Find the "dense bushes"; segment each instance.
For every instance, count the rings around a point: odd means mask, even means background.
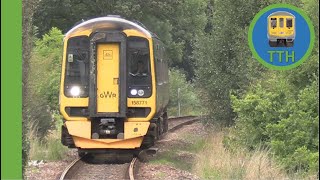
[[[237,114],[236,124],[234,128],[235,135],[231,138],[234,143],[253,149],[263,147],[270,148],[272,152],[279,161],[287,170],[295,172],[298,170],[314,172],[318,169],[319,127],[318,102],[317,98],[318,90],[318,86],[317,81],[313,81],[307,85],[300,91],[295,89],[295,85],[287,81],[283,73],[272,75],[273,71],[266,74],[266,81],[263,80],[255,85],[253,85],[247,93],[241,97],[236,97],[235,95],[231,95],[233,109]]]
[[[319,138],[318,134],[319,130],[319,120],[317,100],[317,87],[315,81],[311,85],[300,91],[296,99],[292,99],[287,102],[285,108],[281,110],[290,112],[288,117],[282,119],[277,123],[267,125],[267,133],[270,137],[270,147],[280,159],[283,164],[290,170],[294,170],[298,169],[315,172],[318,168],[318,159],[319,155],[318,148]]]
[[[57,110],[59,109],[58,104],[60,76],[61,67],[62,47],[62,40],[63,36],[60,30],[53,28],[46,34],[40,39],[35,39],[34,42],[35,43],[34,48],[31,54],[29,74],[28,75],[28,89],[27,100],[28,110],[29,124],[34,126],[30,128],[36,128],[35,132],[41,139],[45,136],[48,130],[52,127],[54,118],[53,119],[53,114],[57,114]]]

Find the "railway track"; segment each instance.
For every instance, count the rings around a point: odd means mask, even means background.
[[[89,180],[93,180],[97,179],[101,180],[106,179],[120,180],[127,179],[134,180],[137,169],[138,171],[137,165],[139,161],[137,157],[133,157],[131,161],[126,163],[119,164],[113,163],[108,162],[108,163],[103,162],[92,164],[88,163],[89,155],[86,155],[81,158],[78,158],[68,165],[60,177],[60,180],[78,179]],[[200,117],[194,116],[185,116],[183,117],[175,117],[169,118],[168,124],[169,128],[168,133],[172,132],[186,125],[191,124],[195,122],[200,120]]]

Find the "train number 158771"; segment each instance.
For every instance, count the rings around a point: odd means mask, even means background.
[[[147,105],[147,101],[132,101],[132,105]]]

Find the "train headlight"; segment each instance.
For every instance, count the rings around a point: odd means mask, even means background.
[[[136,93],[138,93],[136,89],[132,89],[130,92],[132,96],[133,95],[134,96],[138,94]]]
[[[80,94],[80,87],[78,86],[73,86],[70,91],[70,92],[72,96],[79,96]]]
[[[143,96],[144,94],[144,90],[139,90],[138,93],[139,96]]]

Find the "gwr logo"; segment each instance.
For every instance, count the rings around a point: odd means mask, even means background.
[[[105,90],[102,94],[101,92],[99,96],[101,97],[99,98],[116,98],[116,94],[112,92],[107,91],[107,93],[105,93]]]
[[[112,60],[113,58],[113,51],[111,50],[103,50],[103,59],[106,60]]]

